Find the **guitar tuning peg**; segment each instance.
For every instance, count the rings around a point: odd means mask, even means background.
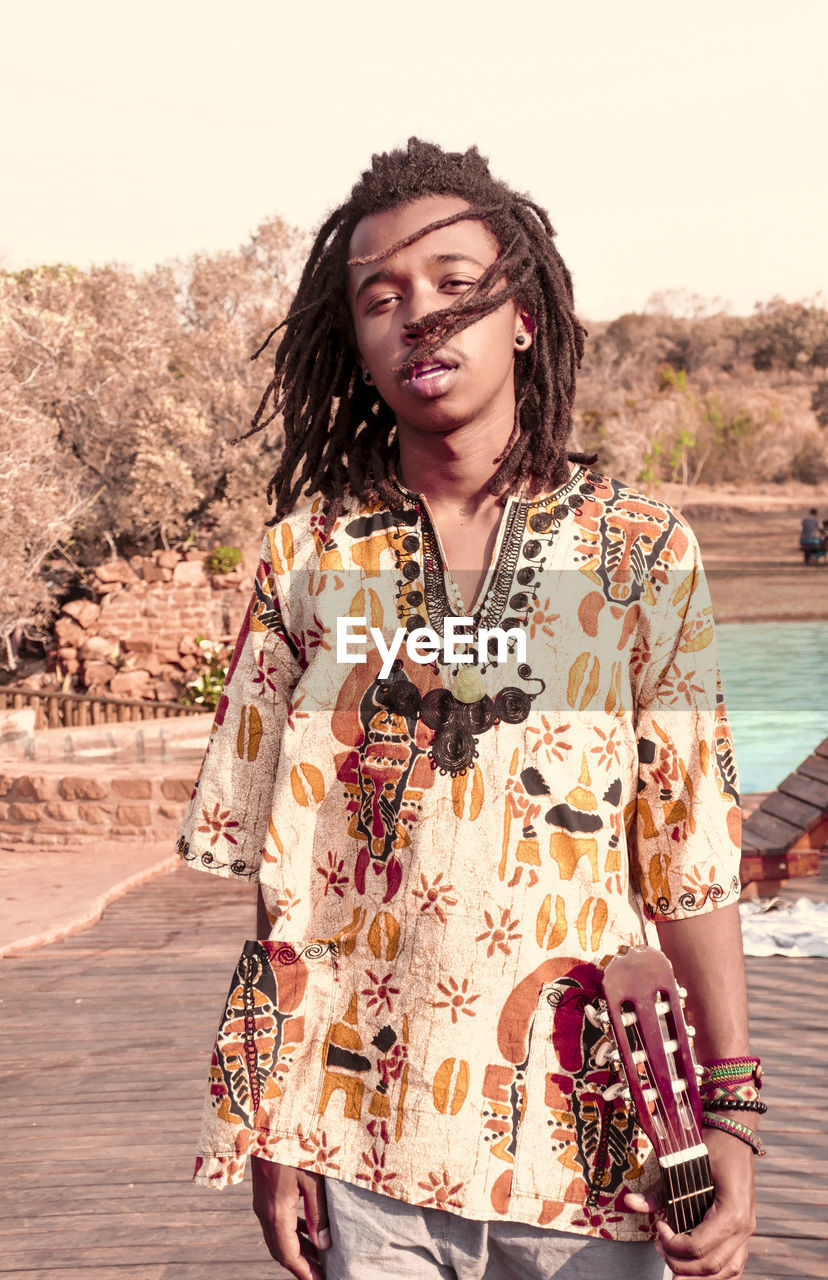
[[[597,1016],[599,1024],[605,1029],[609,1025],[610,1019],[609,1014],[606,1008],[601,1008],[598,1012]]]
[[[694,1071],[697,1077],[697,1078],[701,1079],[705,1072],[705,1067],[698,1063],[694,1063]]]
[[[604,1038],[600,1043],[595,1051],[594,1059],[596,1067],[602,1067],[606,1065],[611,1055],[611,1050],[609,1042]]]
[[[603,1039],[594,1053],[596,1067],[602,1067],[608,1064],[616,1071],[620,1068],[621,1060],[621,1056],[620,1051],[616,1048],[612,1047],[611,1042]]]
[[[599,1012],[593,1004],[587,1004],[584,1008],[585,1017],[590,1024],[600,1030]]]
[[[692,1041],[696,1034],[696,1030],[694,1026],[687,1024],[685,1029],[688,1037],[688,1039]]]
[[[686,1000],[688,993],[687,989],[679,984],[676,989],[679,997],[681,1001]]]

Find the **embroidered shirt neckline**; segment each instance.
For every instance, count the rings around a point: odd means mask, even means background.
[[[416,508],[421,534],[420,553],[426,622],[442,637],[446,616],[471,617],[475,635],[481,626],[493,628],[501,624],[509,601],[528,519],[532,510],[555,503],[554,516],[558,521],[572,512],[572,504],[562,502],[586,477],[586,468],[578,465],[565,483],[549,493],[530,499],[520,495],[509,495],[500,520],[496,540],[485,576],[471,608],[466,610],[460,591],[451,575],[434,518],[425,496],[409,490],[395,476],[393,484]]]

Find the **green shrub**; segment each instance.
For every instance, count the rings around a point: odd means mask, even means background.
[[[211,550],[204,559],[205,568],[211,573],[219,575],[232,572],[242,561],[242,552],[238,547],[222,545]]]
[[[216,710],[221,695],[229,666],[229,653],[226,647],[220,642],[197,636],[196,641],[199,648],[198,664],[186,686],[181,701],[188,705],[200,705],[206,710]]]

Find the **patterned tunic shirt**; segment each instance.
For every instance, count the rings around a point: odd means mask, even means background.
[[[630,1240],[651,1234],[651,1220],[619,1211],[623,1189],[645,1190],[658,1177],[653,1152],[618,1093],[600,1025],[590,1018],[604,966],[620,948],[645,942],[645,922],[687,918],[738,899],[739,807],[731,739],[719,688],[711,609],[694,535],[672,509],[592,471],[579,469],[561,489],[533,500],[508,499],[488,573],[464,630],[454,620],[466,612],[448,573],[428,503],[403,489],[395,506],[349,504],[325,539],[323,500],[303,504],[270,531],[178,847],[185,862],[218,875],[259,879],[272,924],[271,937],[247,942],[232,981],[213,1054],[196,1179],[214,1187],[240,1180],[249,1153],[477,1220],[499,1218]],[[425,627],[437,634],[437,646],[391,643]],[[467,650],[442,646],[453,629],[468,637]],[[338,648],[346,620],[352,640]]]

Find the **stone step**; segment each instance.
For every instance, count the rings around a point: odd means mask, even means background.
[[[21,760],[0,765],[0,848],[26,844],[68,844],[83,838],[122,840],[173,840],[191,793],[198,765],[180,765],[174,774],[156,763],[154,768],[126,773],[110,765],[69,772],[47,761],[34,772],[26,771]]]
[[[41,730],[18,734],[0,744],[0,773],[17,763],[35,773],[47,766],[63,766],[65,773],[75,768],[113,764],[146,766],[161,764],[182,765],[194,761],[196,769],[207,744],[213,717],[207,714],[160,720],[131,722],[64,729]]]
[[[113,825],[93,827],[79,823],[61,826],[47,823],[3,823],[0,832],[0,855],[22,848],[51,848],[63,850],[89,841],[117,845],[147,841],[155,844],[166,842],[171,853],[175,851],[175,842],[180,823],[155,823],[147,827],[128,827]]]

